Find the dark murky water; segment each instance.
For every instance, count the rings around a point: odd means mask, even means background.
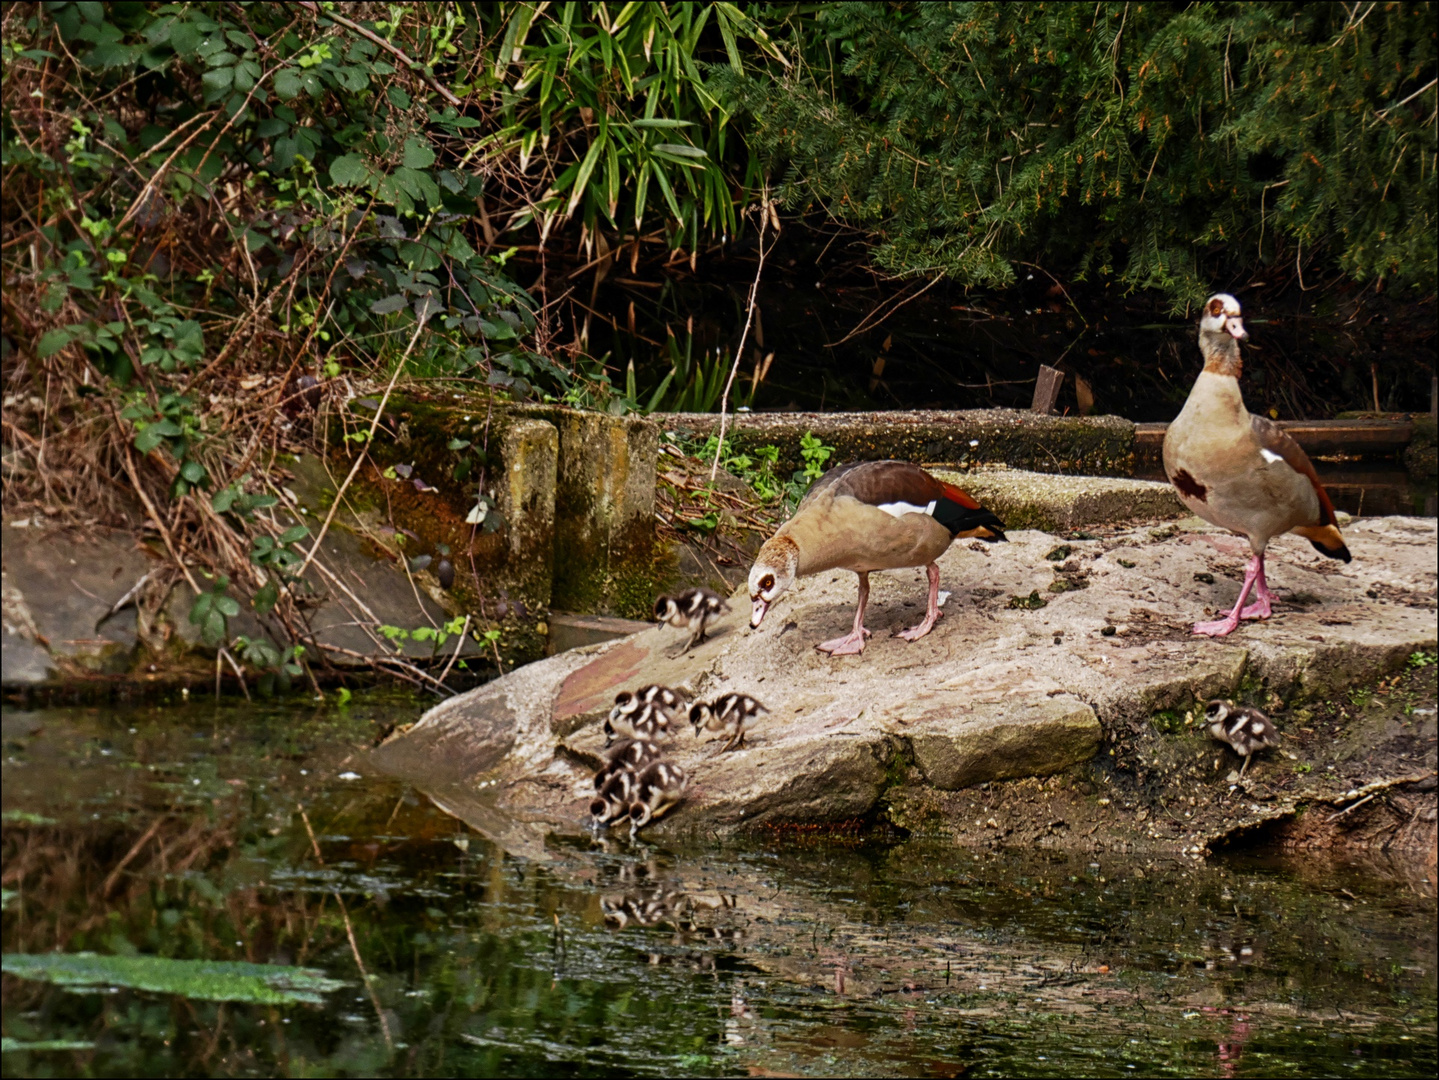
[[[317,1005],[218,1004],[132,990],[80,993],[6,976],[3,1003],[6,1074],[342,1074],[1105,1075],[1433,1075],[1436,1068],[1436,905],[1393,883],[1296,864],[1143,862],[968,851],[933,841],[884,842],[782,835],[672,849],[556,838],[542,863],[510,858],[404,784],[369,774],[362,753],[381,721],[414,717],[418,703],[378,694],[319,711],[304,702],[5,712],[3,951],[126,953],[306,965],[347,983]],[[12,1051],[10,1040],[93,1043],[91,1050]]]

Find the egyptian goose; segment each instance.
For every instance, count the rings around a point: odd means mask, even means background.
[[[942,482],[918,466],[903,461],[887,460],[847,464],[828,471],[810,488],[795,513],[761,549],[747,580],[752,604],[751,626],[757,628],[773,603],[797,578],[837,568],[853,570],[859,577],[858,605],[850,634],[815,646],[834,656],[862,653],[869,631],[863,626],[871,571],[926,566],[929,581],[928,608],[925,620],[897,635],[909,642],[928,634],[941,614],[938,603],[939,573],[936,561],[956,538],[976,537],[990,542],[1004,540],[1003,523],[958,487]]]
[[[721,752],[744,746],[745,732],[759,713],[769,711],[764,705],[750,695],[739,693],[727,693],[715,699],[712,703],[699,702],[690,707],[689,716],[696,738],[705,730],[726,732],[729,737]]]
[[[678,651],[670,653],[672,657],[682,656],[697,644],[706,640],[706,625],[730,609],[728,603],[714,591],[703,587],[695,587],[673,595],[662,595],[656,599],[654,610],[654,620],[679,628],[689,628],[691,632],[688,640]]]
[[[1239,775],[1241,780],[1254,753],[1279,743],[1281,736],[1273,724],[1263,712],[1251,706],[1240,706],[1231,701],[1216,699],[1206,705],[1205,716],[1209,733],[1213,738],[1227,744],[1245,759]]]
[[[1272,537],[1292,531],[1308,539],[1319,553],[1348,563],[1352,559],[1338,528],[1333,506],[1304,450],[1269,418],[1247,413],[1239,386],[1242,364],[1238,342],[1247,339],[1237,300],[1226,294],[1216,294],[1206,302],[1198,339],[1205,364],[1182,411],[1167,431],[1163,446],[1164,469],[1186,507],[1205,521],[1247,536],[1253,553],[1235,607],[1225,619],[1195,624],[1193,633],[1219,637],[1235,631],[1241,619],[1268,619],[1274,598],[1265,581],[1265,548]],[[1252,588],[1255,602],[1246,606]]]
[[[688,787],[688,778],[683,768],[670,762],[656,761],[647,766],[636,775],[629,814],[631,824],[630,835],[635,836],[638,830],[665,813],[682,799]]]

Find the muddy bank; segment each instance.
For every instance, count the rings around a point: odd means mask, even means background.
[[[946,616],[933,634],[911,645],[888,636],[922,612],[921,572],[874,575],[868,624],[875,634],[863,656],[833,660],[811,647],[849,625],[856,578],[839,572],[805,580],[779,603],[758,632],[747,629],[743,596],[711,641],[679,660],[666,656],[676,632],[658,629],[535,664],[440,706],[376,752],[376,763],[434,789],[476,826],[541,851],[548,831],[581,830],[601,743],[600,721],[617,690],[660,681],[702,696],[736,689],[756,695],[771,709],[744,749],[727,755],[685,733],[671,755],[693,776],[686,802],[653,830],[656,836],[887,818],[908,830],[947,829],[970,840],[1195,854],[1232,830],[1230,779],[1239,759],[1187,728],[1185,713],[1207,697],[1230,695],[1274,709],[1286,729],[1300,710],[1404,669],[1414,655],[1435,648],[1436,530],[1432,520],[1390,518],[1355,521],[1345,530],[1356,559],[1346,567],[1323,559],[1299,538],[1284,537],[1271,547],[1271,578],[1282,600],[1274,619],[1221,641],[1193,640],[1187,624],[1232,604],[1248,553],[1243,541],[1190,520],[1107,530],[1104,539],[1080,540],[1020,529],[1004,545],[957,545],[941,560]],[[1286,806],[1333,800],[1359,788],[1420,782],[1434,767],[1431,727],[1411,732],[1416,757],[1339,771],[1298,737],[1285,743]],[[1098,817],[1079,830],[1077,810],[1061,810],[1021,830],[1001,820],[996,784],[1005,805],[1039,805],[1034,794],[1063,790]],[[1139,829],[1098,827],[1128,804]],[[1153,825],[1153,805],[1176,806],[1186,800],[1163,830]],[[1213,790],[1212,811],[1187,802],[1197,784]],[[1141,794],[1121,799],[1106,793],[1122,775]]]

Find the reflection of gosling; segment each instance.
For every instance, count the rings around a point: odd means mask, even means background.
[[[654,619],[659,622],[681,628],[688,627],[691,631],[689,638],[682,648],[669,654],[673,657],[683,655],[697,644],[706,640],[706,625],[730,609],[726,601],[710,589],[697,586],[674,595],[662,595],[655,600]]]
[[[616,696],[614,705],[604,724],[607,747],[617,737],[669,737],[671,733],[669,729],[672,714],[683,707],[687,699],[682,693],[662,685],[648,685],[636,691],[623,691]]]
[[[607,762],[594,776],[594,786],[596,791],[601,790],[613,775],[625,771],[636,772],[660,756],[660,748],[653,742],[640,739],[624,739],[617,742],[607,750]]]
[[[1281,735],[1263,712],[1251,706],[1240,706],[1231,701],[1216,699],[1206,705],[1205,713],[1209,734],[1217,740],[1226,743],[1245,759],[1239,775],[1242,778],[1253,754],[1266,748],[1278,745]]]
[[[688,777],[681,767],[670,762],[658,761],[647,766],[636,776],[634,793],[629,812],[631,823],[631,837],[635,836],[638,830],[664,814],[683,798],[688,784]]]
[[[728,751],[744,745],[745,732],[753,723],[758,714],[770,711],[756,699],[744,693],[727,693],[709,703],[699,702],[690,708],[689,716],[697,738],[703,730],[728,732],[729,738],[722,751]]]

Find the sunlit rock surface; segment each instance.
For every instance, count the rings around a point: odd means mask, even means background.
[[[670,753],[693,777],[687,799],[651,832],[730,829],[761,824],[847,821],[871,813],[890,790],[919,776],[932,787],[948,789],[1067,769],[1159,711],[1256,686],[1288,700],[1325,695],[1400,667],[1413,651],[1435,647],[1436,527],[1432,519],[1382,518],[1354,521],[1345,530],[1354,561],[1346,566],[1322,557],[1298,537],[1281,537],[1270,547],[1269,580],[1281,599],[1274,617],[1217,641],[1191,637],[1189,625],[1233,606],[1248,553],[1246,541],[1190,520],[1118,531],[1098,541],[1066,540],[1038,531],[1015,531],[1008,544],[957,543],[941,561],[945,616],[932,634],[911,645],[891,635],[923,615],[923,571],[874,574],[867,625],[875,633],[862,656],[833,659],[812,646],[845,631],[852,619],[856,576],[840,570],[803,580],[778,602],[758,631],[747,628],[748,598],[738,594],[710,640],[682,658],[666,655],[683,635],[665,627],[552,657],[435,707],[412,730],[376,751],[379,765],[428,785],[445,784],[448,802],[530,823],[530,850],[545,827],[582,827],[602,743],[601,722],[617,691],[663,682],[702,698],[739,689],[769,706],[743,749],[728,753],[684,730]]]

